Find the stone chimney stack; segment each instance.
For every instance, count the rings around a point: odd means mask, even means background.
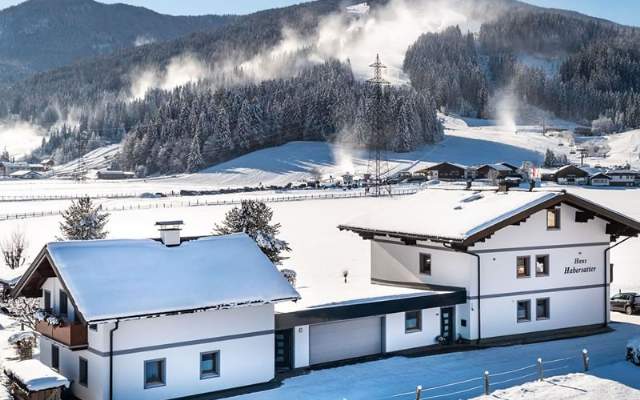
[[[160,237],[163,244],[168,247],[175,246],[179,246],[181,243],[181,237],[180,233],[183,225],[184,225],[183,221],[180,220],[176,221],[160,221],[155,224],[158,228],[160,233]]]

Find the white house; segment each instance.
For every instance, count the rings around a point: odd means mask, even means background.
[[[464,290],[465,301],[456,305],[447,313],[454,322],[447,333],[463,341],[487,341],[525,339],[533,334],[551,337],[555,334],[588,332],[608,324],[610,271],[609,250],[620,237],[636,236],[640,230],[640,223],[616,212],[569,193],[561,192],[515,191],[507,192],[428,189],[410,198],[390,200],[384,207],[357,218],[339,228],[352,231],[371,241],[371,282],[402,287],[458,287]],[[420,307],[422,329],[442,328],[444,308]],[[414,315],[406,313],[404,318],[408,328]]]
[[[243,234],[185,240],[180,238],[177,221],[161,226],[162,240],[109,240],[60,242],[47,244],[16,287],[14,294],[40,298],[42,310],[37,327],[40,337],[41,361],[70,379],[72,392],[78,399],[168,399],[269,382],[275,376],[274,327],[274,303],[299,299],[298,294],[249,237]]]
[[[613,170],[607,171],[607,174],[610,178],[610,186],[636,186],[640,181],[640,172],[632,170],[626,169],[620,170]]]

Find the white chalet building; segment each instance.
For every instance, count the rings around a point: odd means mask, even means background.
[[[175,222],[162,226],[162,240],[110,240],[48,243],[18,284],[12,294],[41,298],[43,308],[65,320],[61,326],[50,325],[46,319],[38,323],[41,340],[41,360],[69,379],[74,395],[81,399],[169,399],[270,382],[279,371],[329,365],[346,360],[409,352],[425,354],[442,351],[454,343],[474,345],[550,339],[562,335],[581,335],[600,331],[609,321],[610,247],[640,233],[640,222],[572,194],[561,192],[515,190],[508,192],[449,190],[432,188],[412,196],[379,200],[380,207],[339,227],[371,241],[371,271],[355,271],[352,278],[346,270],[343,279],[309,279],[295,290],[245,234],[181,240]]]
[[[41,298],[41,308],[63,323],[56,325],[44,319],[36,324],[40,337],[41,361],[70,379],[73,395],[80,399],[169,399],[267,382],[274,378],[274,303],[299,299],[298,294],[249,237],[244,234],[183,240],[170,225],[162,231],[163,240],[108,240],[60,242],[47,244],[14,290],[15,294]]]
[[[457,287],[464,291],[465,300],[447,312],[453,322],[445,329],[442,325],[442,310],[422,310],[422,327],[441,327],[437,331],[463,341],[498,341],[526,339],[533,334],[543,337],[561,333],[585,333],[609,323],[609,287],[612,273],[609,261],[609,250],[620,237],[636,236],[640,230],[640,223],[625,216],[577,196],[565,192],[485,191],[478,192],[455,190],[429,189],[411,197],[390,202],[382,209],[357,218],[339,228],[352,231],[371,241],[371,280],[379,284],[430,288]],[[406,314],[407,326],[412,324],[413,315]]]

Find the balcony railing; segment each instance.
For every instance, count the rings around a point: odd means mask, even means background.
[[[45,336],[61,343],[72,349],[86,348],[88,344],[88,339],[87,326],[83,324],[64,320],[60,325],[51,325],[46,321],[38,321],[36,324],[36,331]]]

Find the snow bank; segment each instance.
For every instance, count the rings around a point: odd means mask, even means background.
[[[578,398],[582,400],[625,399],[640,399],[640,391],[624,385],[618,382],[589,375],[579,373],[553,377],[540,381],[532,382],[502,390],[495,391],[491,395],[487,396],[476,397],[475,400],[487,400],[504,399],[515,400],[550,399],[569,399]]]
[[[37,360],[26,360],[13,363],[9,363],[4,367],[5,373],[24,385],[28,390],[33,392],[62,387],[68,388],[70,384],[69,380],[51,369]]]
[[[86,322],[140,315],[158,314],[198,309],[269,303],[299,298],[298,294],[260,250],[252,239],[245,234],[234,234],[225,236],[209,237],[183,242],[180,246],[168,247],[160,242],[152,240],[105,240],[58,242],[47,244],[47,250]],[[156,296],[143,295],[150,293],[160,294]]]

